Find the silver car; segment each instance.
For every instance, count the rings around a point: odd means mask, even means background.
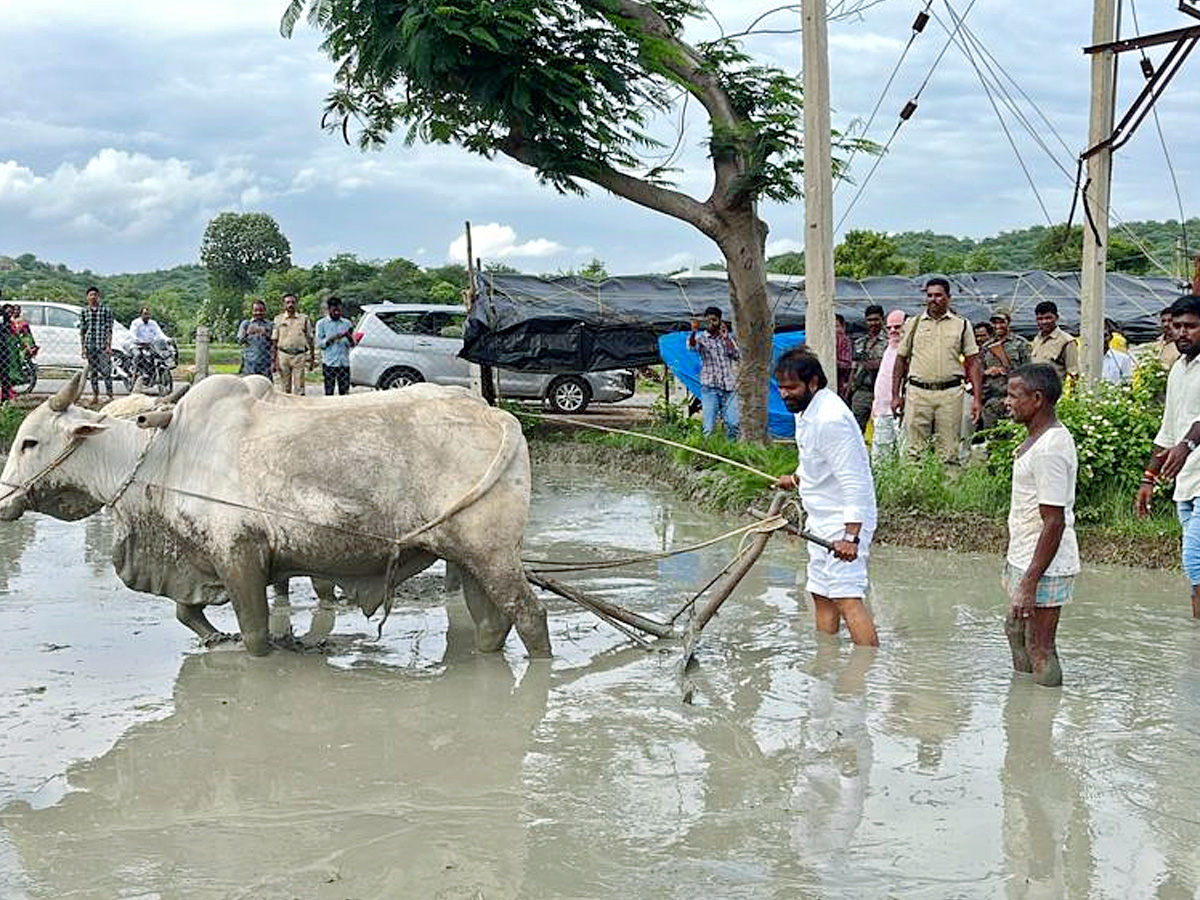
[[[40,347],[35,361],[40,368],[53,368],[76,369],[83,368],[84,362],[81,353],[79,324],[82,307],[66,303],[45,301],[17,301],[22,309],[23,318],[29,323],[34,341]],[[127,354],[134,343],[130,330],[119,322],[114,321],[112,343],[113,349]]]
[[[351,384],[385,389],[396,388],[424,381],[446,385],[470,386],[470,363],[459,357],[466,318],[465,310],[450,305],[378,303],[366,305],[354,331],[356,344],[350,353]],[[633,395],[635,388],[634,374],[627,370],[566,374],[530,373],[498,369],[500,398],[542,400],[556,412],[575,413],[583,411],[590,402],[617,402]]]

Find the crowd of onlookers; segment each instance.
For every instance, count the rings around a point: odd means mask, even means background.
[[[971,442],[983,443],[986,431],[1010,416],[1005,401],[1010,373],[1029,363],[1048,363],[1066,384],[1079,376],[1078,338],[1060,327],[1057,304],[1046,299],[1035,306],[1036,333],[1030,340],[1011,330],[1011,312],[1001,307],[992,312],[988,321],[972,323],[952,311],[950,284],[943,278],[931,278],[925,286],[926,309],[915,317],[874,304],[864,310],[865,333],[854,339],[848,333],[844,316],[836,315],[836,390],[868,437],[874,458],[903,451],[917,459],[931,444],[942,461],[956,465],[969,454]],[[688,346],[700,353],[704,434],[711,434],[721,419],[731,439],[739,434],[736,393],[738,346],[718,308],[707,309],[704,329],[695,321]],[[1115,384],[1132,381],[1136,361],[1112,320],[1105,320],[1102,380]],[[1138,351],[1169,369],[1178,357],[1170,310],[1160,313],[1160,336]]]

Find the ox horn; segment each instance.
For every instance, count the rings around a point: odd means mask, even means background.
[[[158,401],[155,406],[170,406],[176,404],[187,393],[191,386],[189,382],[183,382],[173,390],[165,397]]]
[[[171,422],[173,415],[173,410],[167,409],[155,409],[137,416],[136,423],[140,428],[166,428]]]
[[[49,399],[48,403],[51,410],[60,413],[66,410],[69,406],[78,401],[84,391],[86,371],[79,371],[57,392]]]

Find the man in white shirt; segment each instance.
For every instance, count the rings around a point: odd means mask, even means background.
[[[143,307],[138,318],[134,319],[130,326],[135,342],[142,344],[152,344],[158,341],[166,342],[168,338],[159,325],[151,316],[150,307]]]
[[[1200,441],[1200,340],[1200,296],[1188,295],[1177,300],[1171,308],[1177,347],[1181,354],[1169,370],[1163,418],[1136,497],[1136,512],[1143,517],[1149,514],[1155,486],[1159,480],[1175,479],[1173,497],[1183,530],[1182,565],[1191,585],[1191,605],[1193,617],[1200,618],[1200,483],[1200,455],[1192,452]]]
[[[817,357],[801,347],[782,354],[774,370],[780,394],[787,408],[795,414],[799,460],[796,474],[781,476],[776,485],[784,490],[798,489],[807,518],[806,530],[832,543],[830,550],[809,542],[806,587],[813,597],[816,630],[835,635],[844,619],[854,644],[876,646],[879,642],[873,619],[864,602],[868,579],[867,566],[877,515],[873,482],[865,441],[851,410],[832,389]]]
[[[1055,637],[1062,606],[1071,600],[1080,566],[1073,511],[1078,463],[1073,435],[1056,419],[1055,409],[1062,392],[1062,381],[1053,365],[1037,362],[1020,368],[1010,374],[1006,402],[1013,420],[1026,426],[1028,434],[1014,458],[1008,523],[1009,541],[1002,581],[1012,603],[1005,624],[1015,671],[1032,672],[1035,682],[1044,686],[1061,686],[1062,674],[1056,650]]]

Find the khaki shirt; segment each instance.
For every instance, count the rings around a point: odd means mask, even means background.
[[[1074,337],[1060,327],[1056,328],[1047,338],[1039,332],[1031,342],[1031,363],[1048,363],[1054,366],[1060,377],[1079,376],[1078,346]]]
[[[1166,342],[1161,336],[1150,345],[1152,354],[1156,357],[1163,367],[1169,371],[1173,364],[1181,355],[1174,341]]]
[[[905,332],[897,349],[897,355],[909,359],[908,377],[929,383],[948,381],[965,375],[964,360],[979,353],[972,328],[966,319],[951,312],[939,319],[932,319],[926,311],[917,316],[908,320]]]
[[[297,312],[294,316],[290,316],[286,313],[281,313],[274,318],[273,323],[272,339],[280,350],[296,350],[312,352],[313,344],[312,338],[313,330],[311,322],[305,313]]]

